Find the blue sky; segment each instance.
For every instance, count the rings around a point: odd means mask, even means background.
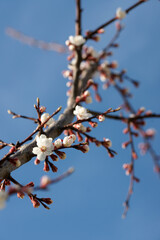
[[[115,240],[119,239],[160,240],[160,183],[158,177],[153,171],[153,163],[151,157],[147,154],[144,158],[140,156],[136,163],[136,175],[141,179],[140,183],[135,185],[130,210],[126,219],[122,221],[123,203],[127,194],[129,179],[122,168],[122,164],[130,160],[130,149],[125,150],[121,149],[121,143],[127,140],[127,136],[122,135],[123,124],[107,120],[92,132],[100,139],[106,137],[112,140],[114,149],[119,153],[115,159],[110,159],[104,149],[91,147],[91,152],[84,154],[74,151],[67,151],[67,160],[56,163],[59,169],[58,174],[52,174],[51,177],[56,177],[71,166],[75,167],[75,173],[70,177],[51,187],[49,193],[39,193],[39,196],[50,196],[54,201],[50,211],[41,208],[33,209],[32,205],[28,199],[21,200],[13,197],[7,202],[7,208],[0,212],[1,238],[5,240],[12,238],[21,239],[36,238],[40,240],[55,238],[56,240],[69,239]],[[0,95],[1,99],[0,110],[0,138],[8,142],[14,142],[24,139],[35,128],[30,122],[18,119],[13,120],[7,113],[8,108],[18,113],[36,116],[33,107],[37,96],[41,99],[41,104],[47,106],[47,110],[50,114],[61,105],[64,109],[66,105],[66,82],[61,73],[67,66],[66,55],[50,52],[27,46],[5,35],[5,28],[9,26],[38,39],[57,42],[63,44],[69,35],[74,35],[75,1],[27,0],[0,0],[0,53],[0,64],[1,68],[0,75],[1,80]],[[160,59],[159,50],[160,35],[159,26],[159,18],[160,6],[158,1],[151,0],[129,14],[123,21],[125,28],[118,40],[120,47],[114,53],[112,59],[116,59],[119,63],[119,69],[126,68],[130,77],[140,80],[140,89],[130,88],[134,95],[132,100],[136,108],[143,106],[160,114],[159,100],[160,78],[159,65]],[[113,16],[117,7],[125,8],[134,3],[134,0],[111,0],[89,1],[82,1],[83,13],[83,31],[94,28]],[[32,161],[13,173],[14,177],[24,185],[33,180],[37,185],[42,174],[42,164],[35,167]],[[104,111],[110,107],[115,108],[122,103],[118,95],[112,90],[105,91],[101,89],[100,92],[103,98],[102,104],[93,103],[90,108]],[[97,45],[90,40],[89,44],[100,50],[113,36],[115,28],[114,24],[107,29],[101,40]],[[159,153],[160,128],[158,119],[147,120],[147,127],[152,127],[157,129],[156,137],[152,144]]]

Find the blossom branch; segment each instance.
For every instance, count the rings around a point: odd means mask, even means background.
[[[10,110],[8,110],[8,114],[10,114],[14,116],[12,117],[13,119],[18,118],[22,118],[34,121],[36,124],[37,120],[38,119],[30,117],[18,114],[17,114],[14,112]]]
[[[97,34],[99,30],[104,28],[111,24],[112,23],[117,20],[117,17],[116,16],[114,17],[108,21],[98,27],[94,30],[93,31],[89,31],[89,32],[85,38],[87,40],[93,37],[93,35]],[[145,2],[149,0],[141,0],[139,1],[138,2],[134,4],[130,7],[125,10],[126,14],[127,14],[132,10],[140,5]]]

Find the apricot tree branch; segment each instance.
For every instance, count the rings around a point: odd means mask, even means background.
[[[85,38],[87,40],[93,36],[93,35],[97,34],[99,30],[104,28],[111,24],[112,23],[117,20],[117,17],[116,16],[114,17],[98,27],[94,30],[93,31],[89,31],[89,32]],[[130,7],[125,10],[126,14],[127,14],[132,10],[140,5],[145,2],[149,0],[139,0],[138,2],[134,4]]]
[[[8,27],[6,30],[6,34],[15,39],[21,42],[30,46],[37,47],[44,50],[51,51],[55,51],[60,53],[64,53],[68,51],[67,50],[65,46],[52,42],[47,42],[40,40],[38,40],[32,37],[26,35],[14,29],[15,28]]]

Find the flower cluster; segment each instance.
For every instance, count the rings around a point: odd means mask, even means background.
[[[77,47],[78,47],[84,44],[85,42],[85,40],[82,35],[77,35],[75,36],[69,36],[69,39],[65,42],[66,44],[69,48],[69,50],[72,50],[70,51],[74,50],[75,45]]]

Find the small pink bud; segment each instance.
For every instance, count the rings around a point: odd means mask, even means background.
[[[138,183],[140,182],[140,179],[134,176],[133,179],[135,181]]]
[[[50,156],[53,161],[58,161],[58,157],[56,155],[52,154]]]
[[[136,153],[137,152],[132,152],[132,157],[135,161],[138,157]]]
[[[116,22],[115,26],[116,24],[116,28],[119,32],[120,31],[122,27],[121,26],[120,22]]]
[[[54,164],[50,163],[50,166],[52,170],[52,172],[57,172],[58,170],[58,169]]]
[[[91,127],[95,128],[99,125],[98,124],[97,122],[89,121],[89,125],[90,123]]]
[[[56,150],[55,152],[59,157],[62,161],[63,160],[66,158],[66,153],[61,151]]]
[[[14,146],[10,148],[9,153],[14,153],[16,148],[14,147],[16,146]]]
[[[41,198],[41,202],[42,201],[49,205],[53,203],[53,200],[50,198]]]
[[[42,176],[40,183],[40,187],[42,188],[46,188],[48,184],[52,183],[51,182],[51,179],[47,176]]]
[[[79,132],[77,132],[77,134],[78,142],[79,142],[83,141],[83,137],[81,136]]]
[[[39,204],[38,200],[34,199],[30,201],[32,202],[34,208],[38,208],[40,206],[40,202]]]
[[[25,196],[25,194],[21,192],[17,192],[17,197],[21,199],[23,199]]]
[[[49,166],[47,162],[45,160],[44,162],[44,166],[43,171],[48,172],[49,170]]]
[[[123,128],[123,133],[126,134],[127,134],[129,130],[127,129],[129,128],[125,128],[124,130]]]
[[[97,102],[101,102],[101,98],[99,94],[97,92],[95,95],[95,98]]]
[[[98,30],[97,33],[100,34],[104,33],[106,31],[102,28]]]
[[[110,67],[114,69],[118,67],[118,65],[117,61],[113,61],[110,65]]]
[[[43,113],[45,112],[46,108],[47,107],[41,106],[40,108],[40,112]]]
[[[100,41],[100,38],[97,34],[96,36],[92,36],[91,39],[97,42]]]
[[[130,143],[130,141],[129,141],[122,143],[122,148],[125,149]]]
[[[36,165],[40,164],[40,161],[37,157],[34,162],[35,166]]]

